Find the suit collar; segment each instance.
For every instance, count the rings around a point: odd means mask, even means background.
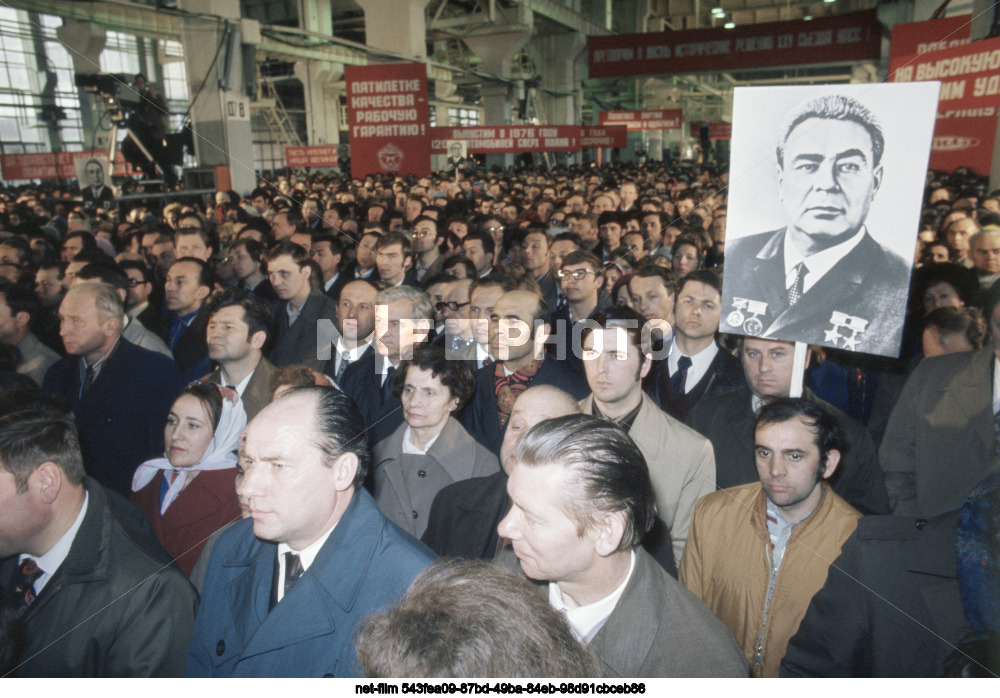
[[[636,565],[632,577],[618,603],[602,629],[596,635],[591,645],[599,659],[619,677],[639,676],[643,664],[651,649],[664,615],[662,587],[655,568],[657,564],[641,546],[636,551]]]

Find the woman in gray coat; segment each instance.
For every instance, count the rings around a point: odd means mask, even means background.
[[[423,534],[434,497],[446,485],[469,478],[490,475],[499,471],[498,458],[473,439],[452,414],[461,409],[474,393],[474,379],[465,362],[448,360],[443,350],[430,346],[414,347],[414,359],[402,362],[392,378],[393,389],[402,401],[404,422],[393,434],[376,445],[373,490],[375,501],[385,516],[418,539]]]

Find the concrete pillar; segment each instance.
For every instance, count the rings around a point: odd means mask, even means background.
[[[513,28],[507,27],[493,27],[488,35],[468,36],[463,39],[471,51],[481,58],[481,71],[508,79],[512,76],[511,63],[515,55],[526,45],[532,34],[531,30],[519,25]],[[491,82],[485,81],[481,88],[484,110],[485,125],[507,125],[513,123],[512,103],[518,97],[513,84],[506,82]],[[486,156],[486,167],[500,166],[505,167],[513,166],[514,158],[512,154]]]
[[[259,24],[247,22],[241,24],[239,0],[179,0],[180,9],[195,15],[180,22],[190,94],[195,95],[203,79],[208,75],[206,82],[192,109],[195,148],[199,167],[216,167],[218,187],[232,189],[242,194],[251,192],[256,183],[250,116],[249,99],[243,92],[242,61],[238,59],[243,43],[259,42],[259,37],[247,36],[255,29],[259,34]],[[235,60],[226,61],[227,53],[224,45],[213,67],[214,48],[231,39]],[[221,26],[217,20],[202,19],[198,14],[215,15],[230,21]],[[220,87],[221,82],[232,88]]]
[[[295,63],[294,70],[296,77],[302,82],[305,99],[307,139],[308,145],[320,145],[339,144],[341,125],[339,121],[339,100],[342,90],[338,89],[337,84],[343,77],[343,67],[332,63],[316,61],[300,61]]]
[[[425,9],[430,0],[354,0],[365,12],[365,22],[366,42],[368,47],[392,52],[419,59],[426,58],[426,28]]]
[[[568,33],[537,37],[537,49],[542,59],[537,64],[542,68],[541,77],[541,88],[559,93],[570,93],[565,96],[557,96],[541,92],[540,97],[543,110],[551,124],[581,124],[581,111],[582,105],[578,98],[582,83],[582,67],[586,54],[586,37],[575,33]]]
[[[332,3],[328,0],[298,0],[298,10],[301,29],[328,35],[332,35],[333,31],[332,14]]]
[[[93,23],[66,19],[61,26],[56,29],[56,36],[68,49],[73,62],[73,67],[76,74],[95,74],[100,72],[100,56],[106,44],[106,32],[104,28]],[[107,149],[110,131],[99,128],[104,109],[95,93],[86,92],[82,89],[78,89],[81,111],[83,139],[88,149],[93,142],[95,149]]]

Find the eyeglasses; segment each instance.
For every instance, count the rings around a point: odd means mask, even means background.
[[[139,285],[146,283],[144,280],[129,278],[127,281],[127,286],[131,288],[135,288]]]
[[[561,279],[563,278],[570,277],[577,281],[583,281],[589,273],[597,277],[598,273],[589,269],[566,270],[560,269],[557,273],[557,277]]]
[[[441,301],[435,304],[435,308],[438,312],[442,312],[446,309],[454,312],[463,307],[470,305],[471,301],[463,303],[458,303],[454,301],[447,302]]]
[[[503,227],[501,226],[492,226],[484,229],[484,231],[491,234],[495,232],[503,231]]]
[[[185,226],[181,227],[177,227],[175,232],[178,234],[193,234],[202,232],[202,228],[199,226]]]

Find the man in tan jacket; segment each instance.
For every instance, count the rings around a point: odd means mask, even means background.
[[[815,403],[805,399],[778,398],[762,408],[755,422],[755,456],[760,481],[720,491],[702,498],[695,507],[678,579],[705,603],[726,624],[744,650],[754,676],[776,677],[790,637],[794,636],[814,594],[824,585],[830,565],[856,527],[860,514],[836,494],[825,482],[835,471],[845,447],[844,433],[836,419]]]

